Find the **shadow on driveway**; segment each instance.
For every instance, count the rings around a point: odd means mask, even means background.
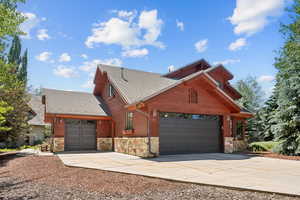
[[[249,159],[256,156],[252,155],[240,154],[235,154],[215,153],[200,153],[198,154],[184,154],[166,155],[162,155],[158,157],[153,158],[149,158],[145,159],[148,160],[159,162],[174,162],[181,161],[206,160],[244,160]]]

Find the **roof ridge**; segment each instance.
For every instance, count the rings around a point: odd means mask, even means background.
[[[63,92],[78,93],[90,94],[95,96],[97,96],[93,94],[93,93],[81,91],[77,91],[63,90],[58,89],[46,88],[42,88],[42,92],[44,90],[50,90]]]
[[[157,72],[150,72],[137,69],[135,69],[119,66],[110,65],[102,64],[100,64],[97,66],[101,68],[101,65],[104,66],[110,67],[113,68],[120,68],[120,69],[122,68],[126,70],[134,71],[138,72],[147,73],[154,74],[162,76],[164,74],[161,74]]]
[[[204,62],[211,66],[211,64],[203,58],[202,58],[198,60],[187,64],[173,71],[165,73],[165,74],[162,75],[165,76],[166,76],[176,71],[178,71],[187,67],[193,65],[197,63]]]

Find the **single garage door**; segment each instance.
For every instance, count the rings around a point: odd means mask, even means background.
[[[193,153],[201,153],[216,152],[220,152],[220,117],[213,115],[198,115],[178,113],[160,113],[160,154],[170,154]]]
[[[65,122],[65,150],[68,151],[92,150],[96,150],[96,125],[95,121],[91,120],[84,120],[70,119],[66,119]]]

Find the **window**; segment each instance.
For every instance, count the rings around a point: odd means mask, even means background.
[[[126,114],[125,129],[126,130],[132,130],[133,128],[133,112],[127,112]]]
[[[108,95],[109,97],[113,97],[114,95],[114,91],[115,93],[114,88],[111,84],[109,84],[108,91]]]
[[[189,94],[189,103],[192,104],[197,104],[198,102],[198,94],[196,90],[192,88],[189,88],[188,92]]]

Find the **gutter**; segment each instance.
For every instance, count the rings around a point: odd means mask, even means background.
[[[156,153],[152,152],[151,147],[152,147],[151,143],[150,128],[150,118],[149,114],[139,109],[136,109],[136,111],[140,113],[146,117],[147,121],[147,130],[148,144],[147,142],[148,146],[148,150],[151,155],[152,153],[152,156],[156,156]]]

